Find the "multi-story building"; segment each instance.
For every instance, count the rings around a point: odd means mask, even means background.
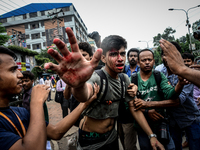
[[[53,39],[57,37],[61,38],[65,43],[69,43],[67,35],[65,32],[65,27],[71,27],[78,41],[82,42],[83,41],[87,41],[87,28],[81,18],[77,11],[72,3],[33,3],[20,8],[1,15],[0,22],[6,29],[7,34],[13,37],[8,41],[7,45],[17,45],[25,47],[29,49],[34,50],[40,52],[40,49],[44,49],[53,46]]]

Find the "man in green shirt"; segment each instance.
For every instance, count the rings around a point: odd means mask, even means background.
[[[138,57],[140,68],[140,72],[137,73],[138,79],[137,77],[138,89],[140,95],[134,102],[136,110],[141,109],[143,112],[150,126],[154,133],[158,133],[158,129],[160,122],[164,117],[165,113],[164,114],[164,109],[160,108],[161,109],[153,109],[149,107],[145,109],[144,104],[154,101],[161,101],[165,99],[169,99],[179,94],[180,93],[182,89],[184,84],[183,83],[179,81],[175,88],[168,84],[168,79],[163,75],[165,74],[160,73],[161,79],[161,81],[159,87],[158,86],[155,79],[152,69],[155,62],[154,57],[154,55],[152,51],[148,49],[144,49],[138,53]],[[145,135],[144,130],[143,132],[137,123],[135,126],[138,134],[138,138],[140,145],[141,150],[146,150],[151,149],[151,146],[147,135]],[[172,140],[170,136],[170,142],[168,145],[164,145],[167,150],[175,149],[175,148]],[[158,92],[158,88],[162,89],[162,94]]]

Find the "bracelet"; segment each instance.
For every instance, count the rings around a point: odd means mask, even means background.
[[[155,134],[151,134],[148,136],[149,138],[150,139],[153,137],[157,138],[157,135]]]

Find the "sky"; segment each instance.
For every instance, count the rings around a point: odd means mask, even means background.
[[[119,35],[126,39],[128,44],[127,47],[127,51],[131,48],[138,48],[142,49],[147,47],[147,42],[149,45],[149,47],[153,47],[153,37],[160,33],[162,34],[167,27],[171,27],[177,31],[174,35],[176,39],[186,35],[188,32],[187,26],[185,26],[186,22],[186,13],[183,11],[173,10],[175,11],[168,11],[169,8],[179,9],[183,9],[187,11],[190,8],[195,6],[200,5],[200,0],[135,0],[72,0],[21,0],[0,0],[0,14],[3,14],[13,10],[31,3],[73,3],[74,6],[88,29],[88,34],[94,31],[98,31],[102,39],[110,35]],[[191,25],[195,22],[200,19],[200,7],[198,7],[188,11],[189,20]],[[8,5],[3,2],[5,2],[11,5]],[[3,11],[2,9],[6,10],[7,12]],[[139,41],[145,41],[143,42],[137,42]],[[17,3],[18,5],[13,4]],[[190,31],[192,32],[192,28]]]

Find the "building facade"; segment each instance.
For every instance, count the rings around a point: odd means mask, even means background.
[[[1,15],[0,22],[6,29],[7,34],[11,36],[11,40],[10,38],[6,45],[16,45],[40,52],[40,49],[43,49],[54,46],[53,41],[54,38],[58,38],[62,39],[65,43],[69,43],[67,35],[65,32],[65,27],[71,27],[78,41],[78,42],[87,41],[87,28],[72,3],[33,3],[20,8]]]

